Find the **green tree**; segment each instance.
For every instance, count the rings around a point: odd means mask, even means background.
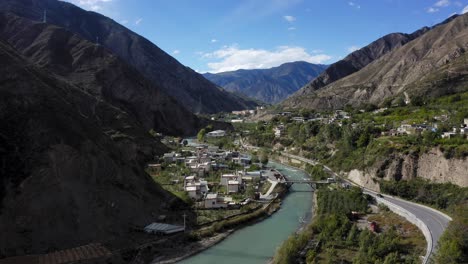
[[[199,142],[203,142],[205,138],[206,133],[207,133],[205,128],[204,128],[200,130],[197,135],[197,138]]]

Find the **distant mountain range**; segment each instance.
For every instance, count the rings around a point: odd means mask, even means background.
[[[398,33],[390,34],[351,54],[344,59],[333,64],[322,74],[283,102],[282,107],[291,108],[335,109],[350,105],[357,106],[370,103],[380,104],[387,100],[402,97],[405,92],[411,96],[435,96],[467,90],[467,81],[468,65],[465,61],[467,56],[466,51],[468,44],[468,14],[459,16],[455,15],[440,24],[430,28],[423,28],[409,35]]]
[[[274,104],[283,100],[316,77],[326,69],[327,65],[313,64],[302,61],[286,63],[274,68],[266,69],[240,70],[228,72],[224,72],[215,74],[208,73],[204,74],[207,79],[222,87],[227,90],[240,93],[246,96],[257,99],[264,102]]]
[[[36,21],[42,20],[44,10],[47,10],[47,23],[54,24],[78,34],[83,38],[91,42],[96,42],[108,49],[138,71],[148,80],[159,87],[165,93],[171,96],[189,110],[195,113],[213,113],[251,108],[257,105],[255,102],[226,91],[210,82],[194,71],[180,63],[148,40],[119,24],[111,19],[97,13],[84,10],[69,3],[55,0],[1,0],[0,5],[0,11],[6,11]]]

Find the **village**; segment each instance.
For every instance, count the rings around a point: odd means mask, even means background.
[[[166,189],[175,193],[187,201],[191,202],[197,209],[238,209],[254,201],[266,202],[276,198],[275,186],[284,180],[284,176],[277,171],[266,167],[266,162],[262,163],[255,157],[235,151],[221,149],[215,146],[190,142],[179,151],[169,152],[157,158],[157,162],[149,163],[147,167],[147,172]],[[220,138],[226,136],[226,131],[216,130],[206,134],[206,138]]]

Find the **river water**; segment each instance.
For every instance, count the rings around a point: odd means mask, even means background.
[[[310,186],[306,184],[295,184],[291,187],[291,191],[286,197],[281,205],[281,209],[270,217],[258,223],[248,226],[237,231],[218,244],[194,256],[184,260],[178,263],[195,264],[216,264],[220,263],[227,264],[262,264],[268,262],[273,256],[277,247],[301,226],[301,221],[307,220],[311,216],[312,202],[312,194]],[[302,179],[308,176],[302,171],[298,170],[276,163],[270,162],[269,166],[276,168],[290,179]]]

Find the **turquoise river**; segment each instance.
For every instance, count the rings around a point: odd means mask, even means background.
[[[306,184],[294,184],[291,188],[290,192],[282,202],[281,209],[270,217],[260,222],[243,228],[235,232],[224,240],[212,247],[198,254],[184,260],[178,263],[197,264],[216,264],[220,263],[227,264],[250,264],[267,263],[273,256],[276,250],[281,244],[285,240],[292,234],[301,227],[302,222],[306,221],[311,218],[312,204],[312,194],[310,186]],[[302,179],[308,176],[302,171],[276,163],[270,163],[269,166],[276,168],[290,179]]]

